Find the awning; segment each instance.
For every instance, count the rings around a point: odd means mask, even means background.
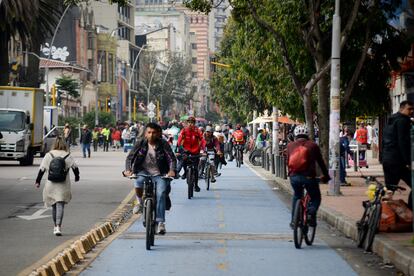
[[[248,123],[251,124],[255,124],[266,123],[273,122],[273,117],[267,117],[261,116],[263,117],[259,117],[254,120]],[[289,124],[296,124],[298,123],[286,116],[282,116],[278,117],[278,123]]]

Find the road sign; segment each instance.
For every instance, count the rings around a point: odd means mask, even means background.
[[[149,111],[148,114],[149,119],[150,118],[154,118],[155,116],[155,112],[153,111]]]
[[[148,110],[152,111],[155,110],[156,107],[155,104],[154,105],[151,101],[148,106]]]

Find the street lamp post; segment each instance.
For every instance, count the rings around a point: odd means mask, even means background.
[[[330,101],[330,120],[329,143],[329,171],[331,178],[329,185],[329,195],[338,196],[340,195],[340,181],[339,177],[340,155],[339,134],[340,112],[340,47],[341,31],[340,4],[340,0],[335,0],[335,12],[333,16],[332,35],[332,44],[331,67],[331,78]]]
[[[147,45],[145,43],[140,49],[135,59],[132,67],[130,71],[130,74],[128,82],[128,90],[129,94],[128,101],[128,119],[130,123],[132,123],[131,106],[132,100],[131,89],[131,85],[132,77],[134,73],[136,64],[141,53]]]

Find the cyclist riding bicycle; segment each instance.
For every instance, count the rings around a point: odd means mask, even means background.
[[[157,123],[147,123],[144,138],[140,138],[128,155],[126,159],[126,168],[124,172],[124,176],[131,176],[135,173],[138,177],[135,181],[135,190],[138,203],[134,208],[133,213],[142,213],[143,205],[143,187],[145,179],[144,175],[151,175],[153,181],[157,187],[157,192],[156,221],[158,224],[158,233],[162,235],[166,233],[165,224],[165,211],[170,203],[168,196],[170,189],[170,181],[162,176],[174,177],[176,168],[176,158],[168,142],[161,138],[162,129]]]
[[[187,120],[188,125],[181,130],[177,143],[178,147],[178,151],[177,155],[188,153],[192,155],[199,155],[200,153],[202,141],[203,139],[202,134],[199,129],[195,125],[196,120],[194,116],[190,116]],[[182,179],[186,179],[187,164],[187,160],[183,159],[182,163],[184,168],[184,173]],[[198,185],[198,174],[196,174],[194,189],[197,192],[201,191]],[[199,161],[199,157],[195,159],[196,167],[198,167]]]
[[[223,155],[220,148],[220,144],[218,140],[213,134],[213,130],[211,126],[207,126],[205,130],[204,137],[201,148],[201,154],[205,155],[204,154],[210,151],[214,151],[215,155],[216,155],[215,159],[219,156]],[[218,176],[215,164],[210,168],[212,168],[213,176],[211,180],[212,183],[216,182],[215,176]],[[208,155],[207,158],[202,158],[200,164],[200,170],[203,174]]]
[[[319,186],[319,180],[316,175],[316,164],[317,162],[323,174],[320,181],[324,183],[330,180],[330,177],[326,166],[321,154],[319,146],[314,142],[309,139],[307,127],[299,124],[294,130],[295,141],[288,144],[287,148],[288,168],[288,174],[290,178],[291,185],[294,191],[294,194],[292,202],[292,218],[296,201],[302,198],[304,190],[305,188],[311,199],[310,205],[308,208],[308,216],[309,226],[316,227],[316,215],[321,202],[321,194]],[[291,222],[289,226],[293,227],[293,222]]]
[[[246,138],[245,134],[241,128],[241,125],[239,124],[236,125],[236,130],[232,133],[231,140],[231,141],[233,144],[233,149],[238,150],[236,146],[236,145],[240,145],[244,150],[244,146],[246,142]],[[241,150],[241,164],[243,164],[243,150]],[[236,152],[234,152],[233,156],[237,155],[236,154]],[[233,159],[232,157],[231,161]]]

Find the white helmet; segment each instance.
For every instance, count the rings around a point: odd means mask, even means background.
[[[294,135],[295,137],[299,135],[308,135],[308,130],[306,125],[299,125],[295,127],[294,131]]]
[[[221,130],[221,128],[218,124],[215,128],[216,133],[217,132],[220,132]]]

